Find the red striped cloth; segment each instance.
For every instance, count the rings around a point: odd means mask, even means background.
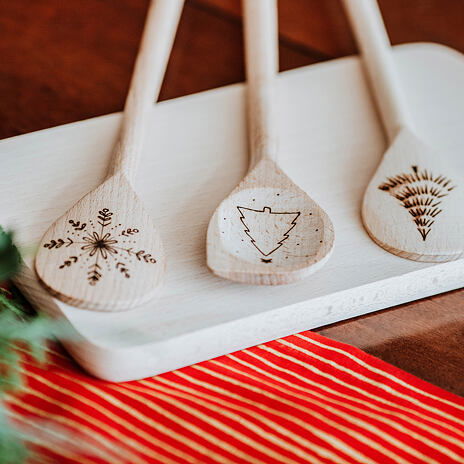
[[[309,331],[145,380],[114,384],[91,378],[81,371],[63,354],[54,350],[49,366],[41,367],[28,358],[23,361],[27,387],[18,395],[7,397],[11,413],[18,426],[31,436],[32,446],[44,462],[64,464],[135,464],[158,463],[164,464],[209,463],[231,464],[322,463],[361,464],[464,463],[464,400],[416,378],[357,349],[325,338]]]

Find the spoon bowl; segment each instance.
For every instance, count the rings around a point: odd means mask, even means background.
[[[333,226],[327,214],[271,160],[262,159],[229,196],[219,205],[210,222],[207,235],[208,265],[216,275],[239,282],[257,285],[274,285],[291,283],[310,275],[326,262],[333,248],[334,238]]]
[[[102,311],[106,310],[117,311],[128,309],[143,303],[154,296],[162,283],[166,259],[160,236],[157,232],[153,221],[146,211],[129,183],[121,173],[109,178],[96,189],[85,196],[53,224],[44,235],[35,262],[36,273],[49,292],[63,301],[77,307]]]
[[[368,233],[373,240],[384,249],[399,256],[417,261],[428,262],[442,262],[457,259],[463,256],[464,216],[461,211],[464,201],[462,185],[458,173],[445,163],[442,157],[407,129],[402,129],[385,154],[365,193],[362,210],[363,222]]]

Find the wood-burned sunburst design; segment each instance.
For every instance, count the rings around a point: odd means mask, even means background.
[[[92,286],[96,285],[103,277],[104,271],[115,271],[124,278],[131,278],[131,268],[138,263],[155,264],[156,260],[150,253],[138,248],[136,239],[139,229],[132,227],[127,229],[120,224],[113,224],[113,213],[107,208],[103,208],[98,213],[96,223],[91,219],[87,223],[73,220],[68,220],[69,228],[63,237],[50,240],[42,246],[52,251],[62,247],[69,248],[69,257],[63,263],[59,265],[59,269],[65,269],[71,266],[78,265],[86,268],[87,281]]]
[[[418,166],[411,166],[412,172],[399,174],[393,177],[389,177],[386,182],[382,183],[378,188],[388,193],[392,196],[400,201],[403,207],[407,209],[412,218],[424,242],[425,241],[436,218],[442,211],[439,206],[441,205],[443,197],[447,196],[456,186],[451,185],[451,180],[442,175],[436,176],[426,169],[420,170]]]

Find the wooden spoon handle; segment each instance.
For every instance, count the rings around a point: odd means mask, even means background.
[[[402,93],[391,51],[391,45],[382,18],[381,13],[376,0],[343,0],[359,47],[362,53],[366,70],[379,107],[388,138],[391,143],[399,130],[406,127],[412,129],[413,125]]]
[[[154,102],[158,97],[183,6],[185,0],[152,0],[148,10],[145,26],[128,94],[126,99],[121,130],[109,174],[122,173],[127,177],[129,181],[133,181],[142,147],[145,130],[147,116]]]
[[[278,41],[277,18],[277,5],[276,0],[243,0],[247,83],[247,95],[250,156],[250,168],[263,158],[275,160],[277,152],[277,128],[275,111],[273,103],[274,95],[275,77],[278,71]]]

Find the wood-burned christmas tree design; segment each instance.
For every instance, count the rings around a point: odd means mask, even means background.
[[[411,166],[412,172],[399,174],[393,177],[389,177],[383,184],[379,185],[379,189],[388,193],[401,202],[403,207],[407,209],[413,220],[424,242],[425,241],[437,216],[443,211],[438,207],[442,202],[442,198],[448,195],[455,187],[451,185],[451,181],[442,175],[434,176],[429,170],[419,170],[418,166]]]
[[[263,256],[268,257],[282,246],[284,241],[289,238],[289,234],[295,226],[298,218],[301,212],[273,212],[270,207],[264,207],[260,210],[237,206],[240,216],[240,220],[245,227],[244,231],[249,238],[254,246]],[[264,259],[260,260],[265,263],[272,263],[272,258]]]
[[[104,208],[98,212],[96,224],[91,220],[86,223],[69,219],[69,228],[66,232],[66,238],[59,238],[53,239],[43,245],[46,249],[53,250],[63,247],[70,249],[70,256],[59,265],[59,269],[65,269],[71,266],[78,265],[85,266],[87,270],[87,282],[94,287],[102,278],[106,267],[107,271],[115,270],[120,275],[125,278],[131,278],[130,268],[139,263],[155,264],[156,260],[151,254],[142,249],[137,249],[137,242],[135,238],[140,231],[136,228],[125,228],[120,224],[112,224],[113,214],[108,208]]]

